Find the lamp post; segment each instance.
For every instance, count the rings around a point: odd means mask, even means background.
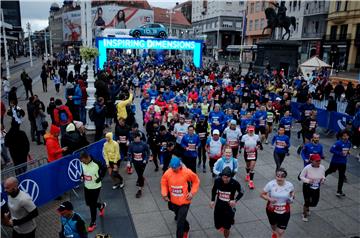
[[[29,45],[30,61],[30,66],[33,67],[32,51],[31,38],[31,26],[29,22],[27,24],[28,35]]]
[[[95,96],[96,88],[95,90],[94,83],[95,81],[93,67],[93,59],[87,62],[88,67],[87,76],[87,86],[88,84],[86,91],[88,95],[86,107],[85,107],[87,111],[86,115],[86,123],[85,128],[88,130],[95,130],[95,126],[93,121],[90,120],[89,113],[90,109],[93,108],[95,101],[96,101]],[[85,1],[86,8],[86,33],[87,45],[88,47],[92,47],[92,43],[91,14],[91,2],[89,1]],[[85,13],[85,11],[82,11],[82,13]]]
[[[47,33],[45,29],[44,34],[45,48],[45,60],[47,63],[48,59],[48,55],[47,42],[46,35]]]
[[[4,17],[2,9],[1,10],[1,14],[2,26],[4,42],[5,59],[6,71],[6,75],[7,79],[10,79],[11,75],[10,74],[10,70],[8,54],[8,49],[6,35],[5,26]]]
[[[51,60],[53,56],[53,52],[52,39],[52,33],[50,29],[49,31],[49,36],[50,50],[50,58]]]

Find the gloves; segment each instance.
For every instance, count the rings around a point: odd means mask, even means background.
[[[95,182],[96,183],[97,183],[101,182],[101,178],[100,177],[96,179]]]

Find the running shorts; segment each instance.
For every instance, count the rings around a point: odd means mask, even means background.
[[[284,213],[285,214],[280,214],[273,212],[272,212],[267,209],[266,210],[266,211],[270,225],[275,225],[279,228],[283,230],[286,230],[290,217],[290,212]]]

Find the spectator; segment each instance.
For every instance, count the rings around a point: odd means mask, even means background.
[[[31,96],[33,96],[32,85],[32,80],[29,75],[25,72],[25,69],[23,69],[23,71],[20,77],[21,77],[21,81],[22,81],[24,86],[26,95],[26,99],[28,99],[29,93],[30,91]]]
[[[80,137],[80,141],[81,147],[79,148],[82,148],[88,145],[89,145],[89,143],[86,137],[86,133],[85,135],[86,130],[83,123],[79,121],[74,121],[75,127],[76,125],[76,129],[79,133]]]
[[[8,98],[9,106],[10,104],[10,102],[13,101],[15,105],[16,104],[17,106],[18,101],[16,92],[17,90],[17,88],[16,87],[12,87],[9,93]]]
[[[16,168],[15,170],[16,176],[25,172],[27,168],[25,163],[27,162],[28,155],[30,150],[30,146],[29,141],[24,131],[20,130],[20,125],[16,121],[12,121],[10,131],[6,134],[5,139],[5,146],[8,148],[14,164],[14,166],[18,166],[21,164],[25,164],[23,166],[19,167]]]
[[[7,115],[11,117],[12,118],[12,122],[14,122],[20,125],[22,122],[25,115],[25,113],[17,104],[17,100],[11,100],[10,103],[10,108],[8,110]]]
[[[50,100],[49,104],[47,108],[47,112],[49,116],[50,115],[52,123],[53,124],[55,124],[54,115],[54,110],[56,107],[55,101],[54,97],[51,97]]]
[[[64,156],[72,153],[81,148],[82,148],[81,138],[80,134],[76,129],[76,127],[74,123],[69,123],[66,128],[66,132],[61,138],[61,145],[62,147],[66,147],[68,148],[63,154]]]
[[[60,133],[60,128],[54,125],[51,125],[50,130],[50,131],[45,134],[44,137],[46,145],[48,158],[48,162],[52,162],[56,160],[61,158],[63,155],[63,151],[64,153],[67,149],[67,147],[61,148],[58,137]]]
[[[42,144],[41,139],[45,133],[46,130],[48,126],[48,122],[46,120],[46,115],[41,107],[41,104],[36,104],[34,111],[34,117],[36,130],[36,134],[37,144],[40,145]],[[45,145],[45,142],[44,143]]]
[[[335,99],[336,101],[340,101],[341,96],[345,91],[345,89],[342,83],[342,81],[338,81],[340,82],[335,86],[334,91],[335,95]]]
[[[28,118],[30,122],[30,134],[32,141],[35,141],[36,128],[35,115],[35,109],[34,98],[35,97],[31,96],[27,104],[27,110]]]
[[[97,141],[103,138],[103,133],[105,121],[106,109],[107,111],[106,106],[104,102],[104,98],[100,97],[99,97],[95,103],[94,105],[95,111],[94,109],[95,117],[94,123],[96,128],[95,137],[95,141]]]
[[[56,107],[53,111],[55,125],[61,128],[61,134],[65,133],[66,126],[71,122],[73,121],[73,117],[71,112],[70,111],[68,106],[64,105],[62,105],[62,103],[61,99],[56,99],[55,102]]]
[[[58,74],[57,75],[56,71],[53,71],[53,72],[50,77],[51,79],[54,83],[56,92],[59,93],[60,87],[60,78]]]
[[[86,238],[88,237],[86,228],[85,223],[85,222],[79,214],[73,211],[73,206],[71,202],[69,201],[64,201],[57,209],[57,210],[61,216],[61,226],[60,237],[71,237],[82,238]]]
[[[40,75],[42,82],[43,92],[47,92],[47,85],[48,73],[46,69],[44,68],[41,73]]]

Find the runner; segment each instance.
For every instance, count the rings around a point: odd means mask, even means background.
[[[267,201],[266,210],[267,216],[272,229],[272,238],[282,238],[287,227],[290,217],[290,205],[293,201],[294,197],[294,187],[292,183],[286,181],[287,173],[285,169],[281,168],[276,172],[276,179],[272,180],[266,184],[261,194],[262,198]]]
[[[231,177],[234,177],[238,170],[238,163],[237,159],[234,158],[232,152],[232,148],[228,146],[226,146],[224,150],[224,152],[222,158],[217,160],[215,164],[214,163],[213,173],[218,177],[223,170],[223,169],[227,167],[230,168],[231,173],[232,173]]]
[[[196,194],[198,190],[200,185],[200,181],[197,175],[183,165],[181,163],[180,159],[176,157],[173,157],[170,162],[170,168],[164,174],[161,179],[161,194],[164,200],[168,202],[169,209],[175,213],[175,219],[177,222],[176,238],[188,238],[190,227],[189,223],[186,219],[187,214],[189,210],[192,198]],[[190,182],[191,186],[188,186]]]
[[[112,189],[123,188],[124,186],[123,178],[122,177],[119,173],[120,161],[120,157],[119,144],[113,140],[113,135],[110,131],[105,135],[106,141],[104,144],[103,149],[104,160],[105,159],[108,170],[109,175],[112,179],[113,180],[113,184]]]
[[[241,154],[241,149],[244,148],[244,157],[246,164],[246,173],[245,181],[248,182],[248,185],[250,189],[254,189],[255,188],[253,180],[255,171],[254,170],[256,164],[257,156],[258,152],[257,151],[258,149],[262,150],[263,148],[259,138],[259,136],[254,133],[255,129],[254,126],[250,125],[247,129],[247,134],[243,135],[241,141],[241,147],[240,152]]]
[[[180,115],[179,118],[179,122],[174,125],[174,132],[173,130],[174,135],[176,138],[175,154],[178,156],[180,156],[183,154],[183,150],[181,146],[181,141],[183,137],[186,133],[189,125],[185,123],[185,117],[184,115]]]
[[[84,193],[86,205],[90,207],[91,221],[88,227],[88,232],[93,232],[96,228],[96,223],[97,209],[101,210],[99,214],[103,218],[106,205],[106,202],[100,203],[98,201],[99,196],[102,185],[102,180],[105,175],[106,171],[106,167],[103,166],[100,162],[93,160],[92,156],[83,150],[80,154],[80,158],[81,162],[83,175],[82,174],[82,179],[84,182]]]
[[[341,139],[342,140],[339,140],[331,147],[330,152],[333,153],[332,160],[331,160],[329,168],[326,170],[325,175],[326,176],[337,171],[338,169],[339,173],[338,184],[336,196],[340,197],[345,195],[343,192],[342,188],[343,186],[346,169],[346,167],[347,159],[350,154],[351,144],[349,140],[349,133],[346,131],[342,131],[340,135]]]
[[[221,132],[223,131],[225,122],[225,116],[224,112],[220,110],[220,104],[216,103],[213,111],[210,111],[209,116],[209,122],[211,127],[211,131],[218,130]]]
[[[73,206],[71,202],[69,201],[65,201],[57,208],[57,212],[60,214],[61,218],[60,223],[61,221],[61,231],[60,231],[58,236],[68,238],[66,237],[81,238],[87,238],[88,236],[84,220],[83,219],[79,214],[73,211]]]
[[[156,138],[156,142],[159,152],[159,157],[160,167],[163,167],[164,165],[164,154],[167,150],[167,144],[171,142],[174,146],[176,139],[171,133],[167,131],[166,127],[163,125],[162,124],[159,128],[159,133]],[[171,158],[171,157],[170,158],[167,162],[167,167],[169,163]],[[173,151],[173,149],[171,153],[172,155]],[[164,171],[167,169],[163,170]]]
[[[321,163],[321,158],[319,154],[311,154],[310,159],[311,163],[304,167],[300,174],[300,178],[303,182],[303,191],[304,201],[302,220],[307,223],[310,212],[309,207],[316,207],[319,201],[320,193],[320,186],[325,180],[325,167],[319,163]]]
[[[133,142],[129,145],[128,154],[129,157],[133,164],[138,177],[136,184],[138,188],[138,190],[136,194],[136,198],[140,198],[142,195],[143,188],[144,186],[144,182],[145,178],[143,176],[144,171],[149,158],[150,152],[150,150],[148,146],[145,142],[141,141],[141,135],[142,134],[138,133],[134,135],[134,142]]]
[[[284,157],[289,155],[290,141],[289,137],[288,136],[283,133],[285,133],[285,129],[283,126],[279,126],[278,133],[278,135],[275,135],[272,140],[272,145],[274,146],[275,143],[275,148],[273,153],[274,159],[276,166],[276,170],[278,170],[281,166],[281,165],[284,160],[286,158]]]
[[[255,133],[259,135],[259,132],[261,135],[261,142],[263,143],[265,139],[266,126],[266,122],[267,116],[266,107],[262,105],[259,110],[256,111],[253,116],[253,122],[255,122]]]
[[[127,155],[129,143],[129,136],[130,130],[126,124],[125,125],[125,120],[124,118],[120,118],[118,121],[118,123],[115,128],[115,138],[118,143],[119,143],[120,153],[120,159],[124,161]],[[130,165],[130,162],[128,161],[127,169],[127,173],[130,174],[132,173],[132,169]]]
[[[229,237],[230,233],[230,229],[234,222],[234,217],[235,215],[237,202],[240,200],[243,195],[240,184],[236,180],[232,178],[232,172],[229,167],[225,167],[222,171],[219,178],[215,179],[212,190],[212,194],[211,198],[210,207],[214,209],[214,218],[215,228],[224,234],[225,238]],[[235,196],[236,192],[237,194],[236,198]],[[215,203],[215,197],[217,198]]]
[[[227,143],[232,149],[232,155],[237,159],[239,147],[241,139],[242,134],[240,128],[237,127],[237,123],[236,120],[231,120],[230,122],[230,126],[229,126],[224,130],[223,137],[224,138],[226,139]]]
[[[325,158],[323,154],[323,147],[319,142],[320,137],[319,134],[315,133],[314,133],[312,138],[310,142],[304,145],[304,146],[301,152],[301,158],[303,159],[304,163],[304,167],[309,164],[310,164],[311,161],[310,160],[311,155],[316,154],[321,155],[319,156],[323,159]]]
[[[206,151],[206,143],[208,136],[208,124],[204,115],[200,115],[199,120],[196,124],[195,127],[195,131],[198,135],[200,139],[200,144],[198,150],[198,168],[200,168],[201,164],[202,161],[203,165],[203,173],[206,173],[206,158],[207,160]]]
[[[272,104],[272,102],[270,99],[266,104],[267,117],[266,118],[266,126],[265,139],[266,139],[265,143],[268,144],[268,135],[272,133],[274,120],[275,114],[275,110]]]
[[[290,115],[290,111],[285,111],[284,116],[281,118],[279,123],[279,127],[282,126],[285,128],[285,132],[284,134],[288,136],[290,140],[291,135],[291,131],[293,118]]]
[[[214,177],[216,176],[213,171],[214,164],[215,164],[218,159],[220,159],[222,155],[223,147],[226,143],[225,139],[221,138],[220,139],[220,134],[219,130],[215,129],[214,131],[213,129],[213,136],[210,136],[207,140],[206,145],[207,155],[208,153],[210,171],[212,172],[212,177]]]
[[[184,151],[183,153],[182,160],[185,165],[195,173],[196,173],[196,163],[198,152],[198,148],[200,145],[200,139],[198,135],[194,133],[194,126],[190,125],[188,128],[188,133],[184,135],[183,139],[182,137],[181,145]]]

